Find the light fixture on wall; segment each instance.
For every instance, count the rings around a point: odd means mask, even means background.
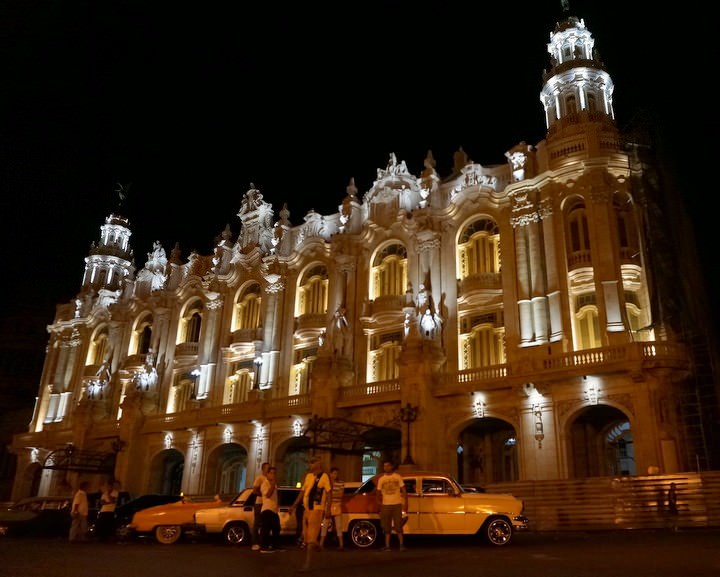
[[[599,393],[596,381],[593,379],[588,380],[587,376],[583,376],[583,382],[585,385],[585,397],[592,405],[597,405],[599,401]]]
[[[263,363],[262,355],[259,355],[254,358],[253,363],[255,366],[255,379],[253,385],[253,390],[260,390],[260,385],[261,367]]]
[[[419,407],[411,405],[408,401],[405,406],[401,408],[399,412],[400,420],[406,423],[407,429],[406,456],[402,464],[414,465],[415,464],[411,456],[410,449],[410,424],[418,419]]]

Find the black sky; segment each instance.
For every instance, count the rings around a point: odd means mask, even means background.
[[[475,162],[487,165],[505,163],[504,152],[521,141],[536,145],[546,134],[540,96],[543,69],[550,66],[546,46],[555,23],[564,17],[559,0],[519,3],[397,1],[338,3],[175,2],[9,0],[0,7],[0,65],[4,71],[0,99],[0,203],[4,268],[11,307],[35,305],[52,318],[54,304],[70,300],[80,288],[85,256],[107,214],[117,209],[116,183],[130,186],[122,211],[130,219],[137,266],[142,267],[155,238],[169,251],[177,240],[185,258],[194,249],[209,254],[215,238],[228,223],[237,237],[241,197],[253,181],[277,212],[287,201],[292,224],[299,225],[310,207],[323,214],[335,213],[351,176],[363,195],[392,151],[418,175],[428,149],[432,149],[441,175],[447,175],[454,151],[461,145]],[[695,33],[704,13],[686,16],[622,0],[570,2],[570,14],[583,18],[615,83],[615,111],[621,128],[641,113],[651,117],[680,181],[690,214],[698,226],[710,225],[706,187],[696,156],[712,157],[711,136],[718,133],[717,107],[704,66],[718,57],[712,33]],[[712,263],[710,249],[700,255]]]

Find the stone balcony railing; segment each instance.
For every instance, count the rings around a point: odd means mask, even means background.
[[[446,382],[433,385],[432,394],[437,397],[464,395],[477,391],[511,387],[527,383],[568,377],[624,371],[639,375],[643,369],[658,367],[681,371],[689,371],[689,362],[685,348],[682,344],[662,342],[636,342],[622,345],[551,355],[530,355],[516,362],[464,370],[446,375]],[[295,413],[308,413],[311,407],[311,394],[306,394],[284,397],[271,397],[269,389],[249,397],[247,401],[229,405],[213,406],[198,406],[179,413],[149,416],[146,420],[143,432],[160,431],[178,427],[185,428],[224,422],[280,417]],[[401,388],[399,379],[395,379],[342,387],[339,391],[337,406],[348,407],[397,402],[401,400]]]

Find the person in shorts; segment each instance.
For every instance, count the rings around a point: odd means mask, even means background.
[[[387,460],[383,462],[383,473],[378,480],[376,494],[380,508],[380,519],[385,538],[385,546],[381,551],[390,551],[391,535],[393,528],[398,537],[400,551],[405,551],[403,529],[403,511],[407,511],[408,501],[407,494],[402,476],[395,471],[395,467],[392,461]]]
[[[312,556],[315,550],[319,548],[319,539],[321,528],[332,490],[332,486],[328,474],[324,472],[322,460],[319,456],[312,456],[309,463],[309,471],[306,476],[300,493],[290,511],[292,515],[301,498],[304,506],[303,522],[304,526],[304,539],[306,546],[306,559],[300,571],[310,571]]]

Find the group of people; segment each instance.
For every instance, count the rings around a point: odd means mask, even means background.
[[[117,480],[107,484],[100,498],[100,507],[95,525],[95,533],[99,541],[104,541],[114,536],[115,522],[115,510],[120,494],[120,484]],[[81,481],[73,497],[71,508],[71,524],[68,538],[70,543],[80,543],[88,541],[88,526],[89,504],[88,493],[89,481]]]
[[[301,544],[306,553],[302,571],[310,570],[314,553],[323,550],[330,526],[335,534],[339,551],[344,551],[343,530],[341,519],[344,483],[340,478],[340,469],[334,465],[327,474],[320,456],[313,456],[299,493],[289,512],[298,519],[298,527],[302,527]],[[278,511],[276,469],[266,462],[261,466],[261,473],[253,482],[253,491],[256,495],[253,534],[253,549],[263,552],[279,551],[280,522]],[[403,528],[408,503],[403,477],[397,473],[393,461],[386,460],[383,464],[383,474],[378,481],[376,494],[380,508],[380,518],[385,537],[384,551],[391,550],[391,535],[393,531],[398,535],[399,551],[405,550]]]

